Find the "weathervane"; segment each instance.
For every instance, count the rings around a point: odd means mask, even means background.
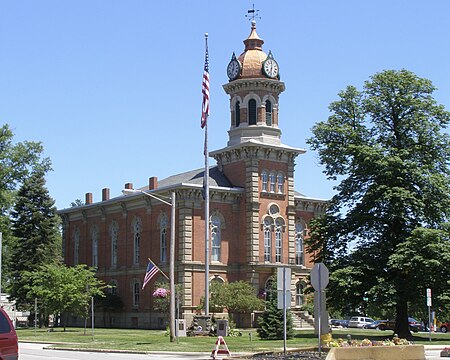
[[[252,5],[252,9],[247,11],[247,15],[244,16],[247,18],[248,18],[253,21],[256,19],[261,19],[261,17],[259,15],[259,10],[255,10],[254,5],[253,3]]]

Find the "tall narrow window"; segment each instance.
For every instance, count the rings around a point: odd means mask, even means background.
[[[284,192],[284,175],[280,173],[277,176],[277,183],[278,193],[283,194]]]
[[[138,265],[140,261],[140,251],[141,233],[141,229],[142,227],[140,218],[135,218],[133,226],[134,240],[134,249],[133,264]]]
[[[98,228],[96,227],[95,226],[92,230],[91,234],[92,244],[92,266],[94,267],[98,267]]]
[[[265,291],[266,295],[265,300],[272,298],[271,294],[274,290],[274,281],[273,277],[269,277],[266,282],[265,285]],[[276,292],[276,287],[275,290]]]
[[[249,125],[256,125],[257,121],[257,115],[256,100],[254,99],[250,99],[248,103],[248,107]]]
[[[221,222],[218,216],[213,216],[211,219],[211,227],[212,249],[212,260],[215,261],[220,261],[221,245]]]
[[[272,233],[272,220],[268,218],[267,217],[264,221],[264,261],[270,262],[271,260],[271,253]]]
[[[296,265],[304,265],[304,249],[303,236],[304,228],[302,224],[298,222],[295,226],[295,257]]]
[[[264,192],[267,192],[268,190],[268,175],[267,171],[264,170],[261,174],[261,184],[262,188],[260,189]]]
[[[167,261],[167,234],[168,220],[166,215],[165,214],[161,217],[160,222],[160,262],[162,263],[166,263]]]
[[[272,126],[272,105],[270,101],[268,100],[266,100],[266,125],[268,126]]]
[[[80,231],[77,227],[74,231],[73,237],[74,245],[74,265],[78,265],[79,263],[79,255],[80,237]]]
[[[279,219],[277,219],[275,223],[275,261],[277,262],[281,262],[282,260],[282,228],[283,222]]]
[[[118,282],[115,280],[111,280],[108,285],[109,285],[109,290],[110,294],[115,295],[119,294],[118,293]]]
[[[139,306],[140,300],[140,285],[138,281],[136,279],[133,285],[133,306]]]
[[[276,186],[276,175],[275,173],[271,173],[269,176],[270,186],[270,192],[275,192]]]
[[[240,112],[240,103],[238,100],[235,105],[235,126],[238,127],[239,127],[241,121]]]
[[[296,306],[300,307],[301,306],[304,304],[304,284],[300,282],[299,281],[296,285]]]
[[[116,221],[112,221],[110,228],[111,244],[111,267],[116,267],[117,265],[118,242],[118,225]]]

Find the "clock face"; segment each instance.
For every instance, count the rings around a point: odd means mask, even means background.
[[[271,78],[273,78],[277,77],[279,71],[277,62],[273,59],[270,58],[266,60],[263,65],[263,70],[266,75]]]
[[[227,74],[230,80],[233,80],[237,78],[240,73],[241,67],[239,61],[236,59],[232,59],[228,65],[227,70]]]

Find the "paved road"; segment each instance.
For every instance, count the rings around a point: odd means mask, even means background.
[[[162,353],[148,354],[111,353],[91,352],[67,351],[43,349],[43,348],[48,345],[31,343],[19,343],[19,360],[42,360],[46,359],[59,360],[128,360],[147,360],[160,359],[183,360],[189,359],[194,360],[203,360],[210,359],[210,354],[201,353],[175,354],[166,354]]]
[[[45,349],[43,348],[48,345],[32,343],[19,343],[19,348],[20,360],[42,360],[46,359],[59,360],[90,360],[94,359],[99,360],[147,360],[160,359],[183,360],[189,359],[192,360],[203,360],[210,359],[210,354],[205,353],[169,354],[165,353],[143,354],[115,353],[86,352],[53,350]],[[426,346],[425,348],[426,360],[443,360],[440,356],[440,351],[444,346]]]

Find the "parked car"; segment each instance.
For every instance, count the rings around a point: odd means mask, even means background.
[[[336,327],[348,327],[348,320],[336,319],[331,319],[330,321],[330,325]]]
[[[343,328],[348,328],[349,326],[349,321],[347,318],[346,320],[342,320],[341,325]]]
[[[353,318],[352,316],[349,322],[348,327],[355,328],[363,328],[365,324],[366,325],[375,321],[371,318],[359,316],[354,316]]]
[[[387,321],[388,320],[375,320],[374,322],[367,324],[362,327],[365,329],[378,329],[378,325],[379,327],[380,323],[383,323]]]
[[[408,317],[409,327],[410,331],[416,332],[421,331],[428,331],[426,330],[428,329],[415,319],[410,317]],[[396,321],[395,319],[391,319],[393,320],[388,320],[379,324],[378,328],[381,330],[394,330]]]
[[[16,332],[12,323],[8,315],[3,308],[0,308],[0,359],[11,360],[18,360],[18,340]]]
[[[440,331],[443,333],[447,333],[450,329],[450,322],[448,319],[446,322],[442,323],[440,327]]]

